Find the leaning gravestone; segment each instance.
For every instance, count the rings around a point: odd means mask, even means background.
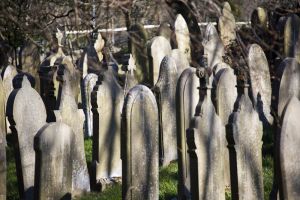
[[[299,49],[296,48],[296,44],[299,43],[300,39],[300,28],[299,26],[300,22],[300,18],[295,14],[291,14],[293,15],[289,16],[285,24],[284,29],[284,53],[286,57],[295,57],[298,53],[299,55]]]
[[[5,101],[4,90],[2,80],[0,75],[0,200],[5,200],[6,198],[6,176],[7,178],[6,171],[7,167],[6,162],[6,138],[5,113]]]
[[[151,41],[148,47],[148,53],[150,65],[150,74],[151,80],[149,81],[153,84],[155,84],[157,82],[159,74],[161,63],[161,62],[165,56],[170,54],[171,50],[171,46],[170,43],[165,37],[161,36],[155,36]]]
[[[37,91],[32,88],[31,85],[26,76],[23,76],[22,88],[14,90],[9,97],[7,104],[7,111],[6,111],[11,127],[12,132],[17,142],[15,145],[16,159],[16,163],[18,180],[20,197],[23,199],[33,199],[34,189],[34,181],[35,159],[35,154],[33,146],[34,138],[37,132],[46,122],[46,110],[43,102]]]
[[[190,36],[188,26],[185,20],[181,14],[178,14],[175,21],[174,28],[178,48],[185,56],[187,58],[188,62],[191,62],[191,53],[190,40]]]
[[[170,58],[171,56],[174,60],[176,64],[178,77],[179,77],[184,70],[189,67],[189,62],[187,58],[182,52],[181,50],[177,49],[173,49],[170,54]]]
[[[165,56],[161,63],[160,71],[158,80],[155,86],[154,90],[157,95],[157,101],[159,106],[160,126],[160,139],[161,143],[160,150],[160,161],[163,166],[168,165],[172,161],[177,159],[177,145],[176,128],[176,124],[170,122],[176,122],[176,101],[175,103],[176,87],[178,77],[176,65],[174,61],[170,56]]]
[[[228,131],[227,136],[229,143],[230,153],[232,182],[231,189],[233,199],[243,199],[248,200],[257,199],[264,200],[263,179],[262,156],[262,143],[263,127],[258,115],[248,95],[248,86],[245,86],[244,91],[238,98],[235,110],[230,119],[230,124],[231,126]]]
[[[199,86],[199,80],[196,75],[196,69],[190,67],[185,69],[178,80],[176,92],[176,113],[177,135],[177,139],[178,161],[178,177],[179,175],[178,184],[178,199],[190,199],[191,197],[190,173],[189,162],[189,158],[187,150],[186,134],[186,130],[189,126],[191,122],[192,117],[194,116],[196,107],[199,99],[199,93],[197,89]]]
[[[85,136],[90,137],[93,135],[93,115],[91,109],[92,108],[91,103],[91,94],[96,83],[98,79],[98,77],[96,74],[90,73],[84,78],[83,83],[83,88],[84,92],[83,99],[83,105],[85,116]]]
[[[278,106],[278,116],[281,117],[283,113],[284,109],[288,102],[291,97],[295,96],[299,98],[300,96],[300,65],[295,58],[289,58],[286,62],[280,83],[279,93]]]
[[[34,139],[34,148],[36,152],[35,185],[35,199],[41,200],[46,199],[59,199],[70,200],[72,192],[72,167],[73,161],[72,157],[74,134],[71,128],[65,124],[59,122],[57,123],[53,122],[46,125],[39,130]]]
[[[92,106],[94,126],[93,141],[93,157],[95,177],[93,179],[94,184],[99,185],[103,191],[107,185],[122,177],[122,163],[120,158],[121,154],[120,146],[121,138],[121,112],[123,105],[123,91],[111,69],[108,69],[104,74],[104,78],[94,89],[92,96]]]
[[[236,28],[235,19],[232,13],[230,5],[228,2],[225,2],[223,6],[222,13],[222,14],[219,19],[218,24],[218,28],[220,32],[220,37],[224,45],[224,46],[228,46],[232,41],[236,39]]]
[[[77,103],[76,103],[72,88],[72,77],[68,69],[64,69],[62,80],[62,93],[60,105],[59,110],[54,111],[57,122],[62,122],[66,124],[71,127],[75,135],[73,147],[74,147],[72,158],[73,158],[72,186],[72,195],[76,196],[86,192],[90,191],[90,183],[85,156],[84,145],[84,137],[83,133],[84,119],[84,114],[82,110],[77,108]]]
[[[122,115],[122,134],[121,141],[122,155],[121,153],[123,171],[122,178],[122,200],[132,200],[138,199],[151,200],[157,200],[159,196],[159,133],[158,110],[155,98],[150,89],[145,86],[137,85],[129,91],[125,100]]]

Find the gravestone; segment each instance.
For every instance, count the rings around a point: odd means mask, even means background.
[[[36,191],[35,192],[35,199],[62,199],[66,200],[71,199],[72,187],[72,166],[73,162],[72,157],[74,134],[71,128],[65,124],[59,122],[57,123],[54,122],[47,124],[39,130],[34,139],[34,148],[36,153],[35,184]]]
[[[84,193],[90,191],[90,183],[85,156],[84,145],[84,136],[83,132],[84,122],[84,114],[82,110],[78,109],[74,94],[72,88],[72,78],[70,71],[65,67],[63,74],[58,75],[61,81],[62,89],[62,93],[60,105],[59,110],[55,110],[54,112],[57,122],[62,122],[71,127],[74,133],[74,142],[73,146],[74,148],[72,157],[73,161],[72,184],[72,195],[76,196]]]
[[[288,199],[295,200],[299,198],[300,194],[300,189],[299,191],[300,185],[299,181],[300,173],[299,164],[300,160],[299,159],[299,155],[296,149],[298,149],[300,140],[299,132],[300,128],[298,119],[297,115],[299,114],[300,110],[300,103],[297,97],[293,96],[288,103],[285,111],[283,115],[282,127],[280,137],[280,141],[279,150],[281,178],[280,193],[280,199]]]
[[[97,188],[100,187],[101,190],[105,189],[107,185],[121,178],[122,176],[122,162],[120,158],[121,154],[120,146],[121,138],[121,112],[123,105],[123,91],[111,69],[109,69],[104,74],[104,78],[94,89],[92,96],[92,107],[94,125],[93,142],[93,157],[95,177],[93,177],[93,181]]]
[[[5,200],[6,198],[6,179],[7,175],[6,154],[6,129],[5,120],[6,122],[5,113],[5,101],[4,90],[1,75],[0,77],[0,200]]]
[[[222,13],[222,14],[219,18],[218,25],[218,29],[220,32],[220,37],[225,47],[232,43],[236,38],[236,28],[235,19],[232,13],[230,5],[228,2],[225,2],[223,6]]]
[[[157,97],[157,101],[159,106],[160,130],[160,139],[161,143],[160,150],[160,161],[162,166],[166,166],[172,161],[177,159],[177,147],[176,124],[171,122],[176,122],[176,104],[175,100],[176,94],[176,86],[178,78],[176,63],[174,61],[171,56],[167,56],[162,60],[160,70],[159,77],[154,89]]]
[[[130,57],[128,61],[127,71],[125,72],[125,76],[124,93],[126,93],[127,94],[131,88],[132,88],[136,85],[138,84],[138,80],[136,79],[134,75],[134,70],[135,72],[136,66],[135,61],[132,55],[130,53]],[[125,94],[124,95],[125,97]]]
[[[178,49],[185,55],[189,63],[190,61],[191,63],[191,54],[190,39],[190,35],[189,31],[188,26],[185,20],[181,14],[178,14],[175,21],[174,28],[177,44]]]
[[[158,36],[162,36],[166,38],[167,40],[171,42],[172,34],[173,34],[169,24],[165,22],[165,23],[160,24],[159,28],[158,29]]]
[[[278,108],[278,117],[282,117],[283,112],[288,102],[291,97],[295,96],[299,98],[300,96],[300,65],[295,58],[289,58],[286,62],[280,83],[279,91]]]
[[[10,126],[12,133],[15,138],[16,144],[14,145],[15,149],[17,174],[19,188],[19,192],[21,199],[33,199],[34,189],[34,181],[35,159],[35,154],[33,145],[34,137],[39,129],[46,124],[46,110],[43,102],[36,90],[31,87],[31,85],[26,76],[23,77],[22,87],[13,91],[9,97],[7,104],[7,108],[6,113],[11,126]]]
[[[239,95],[234,112],[231,116],[228,128],[227,137],[229,143],[231,166],[231,193],[233,199],[243,199],[247,200],[258,199],[264,199],[262,157],[262,145],[263,127],[258,115],[248,95],[248,86],[246,85],[243,93]]]
[[[215,83],[216,87],[215,92],[216,102],[215,106],[216,108],[216,112],[220,118],[224,126],[228,125],[229,117],[233,111],[235,102],[237,97],[237,93],[236,84],[237,84],[233,69],[229,68],[225,68],[223,69],[222,69],[216,74],[215,79]],[[224,172],[225,184],[226,186],[230,186],[230,173],[229,152],[227,148],[226,148],[224,152]],[[229,146],[228,145],[227,141],[225,141],[225,147]]]
[[[249,68],[250,80],[252,94],[252,98],[255,106],[260,116],[261,121],[268,124],[273,124],[273,118],[270,113],[271,113],[271,102],[272,94],[271,81],[268,63],[267,59],[261,47],[256,44],[252,44],[249,49],[248,56],[248,64]]]
[[[189,67],[189,62],[187,58],[182,52],[181,50],[177,49],[173,49],[170,54],[170,58],[171,56],[174,60],[176,64],[178,77],[179,77],[184,70]]]
[[[155,98],[150,89],[145,86],[137,85],[129,91],[126,97],[122,113],[122,129],[121,146],[122,152],[121,156],[122,160],[122,199],[130,200],[138,199],[151,200],[160,198],[159,197],[159,133],[158,110]]]
[[[284,55],[287,57],[298,57],[299,47],[297,47],[298,42],[299,44],[300,36],[300,27],[299,29],[300,18],[295,14],[291,14],[286,21],[284,28]]]
[[[151,41],[148,47],[148,51],[150,70],[150,75],[151,79],[150,81],[153,85],[157,82],[159,74],[161,63],[161,62],[165,56],[170,54],[171,50],[171,46],[170,43],[165,37],[161,36],[155,36]]]
[[[252,12],[251,17],[251,27],[256,30],[259,28],[264,30],[268,28],[268,14],[265,9],[261,7],[258,7]]]
[[[194,116],[196,107],[199,99],[199,93],[197,89],[199,86],[199,80],[196,75],[196,69],[190,67],[185,69],[178,80],[176,92],[176,113],[177,135],[177,140],[178,162],[178,199],[191,199],[190,183],[190,179],[189,158],[187,150],[188,149],[186,139],[186,130],[191,122],[192,117]]]
[[[98,77],[96,74],[90,73],[84,78],[83,83],[84,91],[83,100],[83,104],[85,116],[85,136],[90,137],[93,135],[93,115],[91,109],[92,108],[91,101],[91,94],[96,83],[98,79]]]
[[[13,90],[13,85],[12,81],[15,76],[18,73],[16,68],[12,65],[8,65],[2,72],[2,78],[3,84],[5,95],[5,103],[6,103],[10,94]]]

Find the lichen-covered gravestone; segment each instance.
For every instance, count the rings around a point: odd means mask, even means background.
[[[104,74],[104,78],[94,89],[92,96],[92,106],[94,126],[93,141],[93,155],[94,173],[93,181],[97,188],[102,190],[106,188],[106,185],[110,184],[114,181],[122,177],[122,162],[120,158],[121,154],[120,146],[121,138],[121,113],[123,105],[123,91],[111,69],[108,69]]]
[[[282,123],[282,127],[280,137],[280,145],[279,150],[281,178],[280,195],[280,199],[285,199],[294,200],[299,199],[300,193],[300,184],[299,180],[300,176],[300,164],[299,153],[297,150],[299,147],[300,141],[300,137],[299,133],[300,127],[299,119],[297,116],[300,111],[300,103],[297,97],[293,96],[287,104]]]
[[[233,199],[243,199],[248,200],[257,199],[262,200],[264,199],[262,158],[262,143],[263,127],[258,115],[248,95],[248,86],[245,86],[243,94],[240,94],[238,98],[235,110],[230,119],[230,131],[226,134],[229,141],[232,181],[231,190]]]
[[[63,77],[61,78],[62,92],[60,105],[59,110],[55,110],[55,116],[57,122],[62,122],[66,124],[71,127],[75,135],[74,140],[73,148],[74,148],[72,157],[73,161],[72,184],[72,195],[76,196],[86,192],[90,191],[90,181],[88,173],[86,159],[85,160],[84,141],[83,127],[84,125],[84,114],[82,110],[78,109],[74,94],[72,88],[72,83],[71,79],[73,78],[70,73],[69,69],[64,69]]]
[[[173,49],[170,54],[170,55],[174,60],[176,64],[178,77],[180,76],[183,71],[187,68],[189,68],[189,62],[187,58],[182,52],[181,50],[177,49]]]
[[[17,142],[14,147],[15,147],[16,157],[16,163],[18,180],[20,197],[24,199],[33,199],[34,189],[34,181],[35,159],[35,155],[33,143],[34,141],[34,137],[40,128],[46,124],[46,110],[43,102],[36,90],[31,87],[31,85],[26,76],[23,76],[22,87],[13,91],[9,97],[7,104],[7,114],[11,127],[12,132]]]
[[[189,199],[191,194],[190,187],[190,177],[189,158],[187,150],[186,133],[186,129],[189,127],[191,120],[195,113],[196,108],[199,98],[199,93],[197,89],[199,86],[199,80],[196,75],[196,69],[191,67],[184,70],[179,79],[177,84],[176,95],[176,113],[177,135],[177,139],[178,161],[178,199]]]
[[[7,174],[6,169],[7,169],[6,160],[6,135],[5,116],[5,101],[4,90],[2,80],[0,76],[0,200],[5,200],[6,198],[6,178]]]
[[[220,37],[224,45],[224,46],[228,46],[232,41],[236,39],[236,28],[235,19],[232,13],[230,5],[228,2],[225,2],[223,6],[222,13],[222,14],[219,18],[218,24],[218,28],[220,32]]]
[[[291,14],[286,21],[284,28],[284,55],[287,57],[298,57],[300,58],[298,54],[300,53],[299,45],[300,39],[300,28],[299,26],[300,22],[300,18],[295,14]]]
[[[267,59],[263,51],[260,46],[256,44],[252,44],[249,49],[248,56],[248,60],[250,79],[251,88],[252,94],[252,98],[255,106],[260,116],[260,120],[265,123],[269,124],[273,124],[273,118],[271,115],[271,102],[272,94],[271,81],[268,63]]]
[[[91,109],[92,108],[91,103],[91,94],[96,83],[98,79],[98,77],[96,74],[90,73],[84,78],[83,83],[83,88],[84,92],[83,99],[83,105],[85,116],[85,136],[90,137],[93,135],[93,115]]]
[[[122,178],[122,200],[132,200],[138,199],[149,200],[158,200],[159,196],[159,134],[158,111],[156,100],[150,89],[145,86],[137,85],[129,91],[125,100],[122,115],[122,136],[121,140],[122,156],[121,154],[123,171]]]
[[[176,90],[176,86],[178,78],[177,69],[175,62],[170,56],[165,56],[161,63],[161,64],[159,77],[154,89],[154,90],[157,95],[157,101],[159,106],[160,126],[160,139],[161,143],[160,150],[160,161],[163,166],[168,165],[172,161],[177,159],[177,144],[176,127],[176,123],[169,123],[176,121],[176,104],[175,100]]]
[[[70,127],[63,123],[57,122],[58,123],[54,122],[47,124],[39,130],[34,139],[34,148],[36,152],[35,185],[35,199],[39,200],[50,199],[59,199],[70,200],[72,192],[72,166],[73,162],[72,157],[74,135],[73,131]]]
[[[191,60],[191,54],[190,39],[190,35],[189,31],[188,26],[185,20],[181,14],[178,14],[175,21],[174,28],[177,44],[178,49],[185,55],[189,63]]]
[[[150,76],[151,80],[150,81],[153,85],[157,82],[159,74],[161,63],[163,59],[165,56],[170,54],[171,50],[170,40],[169,42],[165,37],[161,36],[155,36],[151,41],[149,45],[148,43],[148,52],[150,69]]]

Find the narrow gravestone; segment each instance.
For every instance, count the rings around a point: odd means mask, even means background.
[[[75,137],[73,146],[74,148],[72,157],[73,159],[72,185],[72,195],[76,196],[84,193],[90,191],[90,183],[85,156],[84,145],[84,137],[83,133],[84,121],[84,114],[82,110],[77,108],[77,103],[76,103],[72,88],[72,77],[69,70],[64,69],[64,73],[60,74],[60,78],[62,86],[62,95],[59,110],[54,111],[57,122],[62,122],[66,124],[71,127],[74,133]]]
[[[5,200],[6,198],[6,179],[7,175],[6,154],[6,138],[5,111],[5,101],[4,90],[2,80],[0,76],[0,200]]]
[[[178,161],[178,177],[179,175],[178,184],[178,199],[191,199],[190,180],[190,176],[189,159],[187,149],[188,149],[186,139],[186,130],[191,122],[192,117],[194,116],[196,107],[199,99],[199,94],[197,89],[199,86],[199,81],[196,75],[196,69],[190,67],[185,69],[178,80],[176,94],[176,113],[177,135],[177,139]]]
[[[283,113],[284,109],[288,102],[291,97],[295,96],[299,98],[300,96],[300,65],[295,58],[289,58],[286,61],[284,69],[280,83],[279,91],[278,108],[278,116],[281,117]]]
[[[47,124],[39,130],[34,139],[34,148],[36,153],[35,184],[35,199],[39,200],[48,199],[59,199],[70,200],[72,192],[72,166],[73,162],[72,157],[74,134],[71,128],[65,124],[58,122],[54,122]]]
[[[265,9],[261,7],[258,7],[252,12],[251,17],[251,26],[254,30],[261,29],[266,30],[268,27],[268,14]]]
[[[215,79],[216,91],[215,89],[216,105],[216,112],[220,118],[224,126],[228,125],[229,117],[233,111],[235,102],[237,97],[236,80],[236,76],[234,75],[234,71],[230,68],[226,68],[221,70],[216,74]],[[226,186],[230,186],[230,173],[229,152],[227,148],[226,148],[224,152],[224,174],[225,184]],[[226,140],[225,143],[225,147],[229,146],[228,145]]]
[[[262,156],[262,143],[263,127],[258,115],[248,95],[248,86],[245,86],[243,94],[239,96],[236,104],[235,111],[231,116],[229,129],[227,133],[227,137],[229,142],[231,166],[231,190],[233,199],[243,199],[248,200],[257,199],[264,200],[263,179]]]
[[[281,130],[279,150],[281,178],[280,195],[280,199],[285,199],[294,200],[299,199],[300,193],[300,185],[299,181],[300,173],[299,165],[300,161],[299,156],[297,149],[299,148],[300,138],[299,134],[300,126],[299,120],[298,116],[300,111],[300,103],[297,97],[293,96],[287,104],[282,123],[282,128]]]
[[[295,14],[291,14],[286,21],[284,28],[284,55],[287,57],[294,57],[298,54],[300,54],[296,52],[300,50],[296,48],[296,44],[299,43],[300,39],[300,28],[299,26],[300,22],[300,18]]]
[[[84,78],[83,83],[84,94],[83,97],[83,105],[85,116],[85,136],[87,137],[91,137],[93,134],[93,115],[91,109],[92,108],[91,103],[91,94],[96,83],[98,79],[98,77],[96,74],[90,73]]]
[[[250,80],[252,94],[252,98],[255,106],[260,116],[261,121],[268,124],[273,124],[273,118],[271,115],[271,102],[272,94],[271,81],[268,63],[267,59],[263,51],[260,46],[256,44],[252,44],[249,49],[248,56],[248,64],[249,68]]]
[[[218,28],[220,32],[220,37],[224,45],[224,46],[228,46],[232,41],[236,39],[236,28],[235,19],[232,13],[230,5],[228,2],[225,2],[223,6],[222,13],[222,14],[219,19],[218,24]]]
[[[177,49],[173,49],[170,54],[170,58],[171,56],[174,60],[176,64],[178,77],[180,76],[183,71],[187,68],[189,68],[189,62],[187,58],[182,52],[181,50]]]
[[[159,77],[154,89],[157,96],[157,101],[159,106],[160,126],[160,139],[161,143],[160,150],[160,161],[163,166],[167,165],[172,161],[177,159],[177,144],[176,127],[176,123],[169,123],[176,121],[176,104],[175,100],[176,94],[176,86],[178,78],[176,65],[174,61],[170,56],[165,56],[161,63],[161,64]]]
[[[157,82],[159,74],[161,63],[163,59],[165,56],[170,54],[171,50],[170,40],[169,42],[165,37],[161,36],[155,36],[151,41],[148,47],[148,52],[150,69],[150,81],[153,85],[154,84]]]
[[[122,136],[121,140],[122,156],[121,154],[122,162],[122,200],[132,200],[136,199],[153,200],[157,200],[159,196],[159,128],[157,104],[155,98],[150,89],[145,86],[137,85],[129,91],[125,100],[122,115]]]
[[[34,180],[35,158],[35,154],[33,146],[34,138],[37,132],[42,126],[46,124],[46,110],[43,102],[37,91],[32,88],[31,85],[26,76],[23,77],[22,87],[13,91],[9,97],[7,105],[7,111],[6,111],[11,127],[10,127],[15,138],[16,138],[17,144],[15,144],[16,160],[17,173],[19,188],[20,197],[24,199],[33,199],[34,189]]]
[[[191,58],[190,35],[189,31],[188,26],[185,20],[181,14],[177,14],[174,26],[177,45],[178,49],[184,54],[188,61],[189,62],[191,62]]]
[[[93,143],[93,151],[94,173],[93,181],[97,188],[97,190],[99,185],[101,190],[105,189],[108,184],[110,184],[114,181],[118,181],[122,176],[122,162],[120,158],[121,152],[120,148],[121,136],[121,112],[123,105],[123,91],[111,69],[109,69],[104,74],[104,78],[94,89],[92,96],[92,106],[94,126]]]

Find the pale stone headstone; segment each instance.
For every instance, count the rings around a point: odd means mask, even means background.
[[[76,196],[86,192],[90,191],[90,181],[88,173],[86,159],[85,160],[84,141],[84,136],[83,132],[84,122],[84,114],[82,110],[78,108],[73,91],[72,86],[72,78],[70,71],[66,68],[64,71],[61,84],[62,86],[62,92],[60,105],[59,110],[54,111],[57,122],[62,122],[66,124],[71,127],[75,135],[74,140],[74,148],[72,157],[73,159],[72,185],[72,195]]]
[[[224,62],[222,62],[218,63],[218,64],[214,66],[213,71],[214,76],[220,71],[223,69],[231,69],[231,68],[228,64]]]
[[[195,113],[196,108],[199,98],[199,93],[197,89],[199,86],[199,80],[196,74],[196,69],[190,67],[185,69],[178,80],[176,92],[176,113],[177,135],[177,139],[178,161],[178,177],[179,175],[178,184],[178,199],[191,199],[190,173],[189,162],[189,158],[187,150],[188,149],[186,139],[186,130],[190,126],[191,120]]]
[[[173,49],[170,54],[170,58],[171,56],[174,60],[176,64],[178,76],[180,76],[183,71],[187,68],[189,67],[189,62],[187,58],[182,52],[181,50],[177,49]]]
[[[5,111],[5,101],[4,90],[1,75],[0,77],[0,200],[5,200],[6,198],[6,179],[7,175],[6,168],[7,170],[6,159],[6,138]]]
[[[3,75],[2,77],[3,85],[5,93],[5,103],[6,103],[8,98],[10,94],[13,90],[14,89],[13,87],[13,83],[12,81],[13,79],[17,74],[18,73],[16,68],[12,65],[8,65],[4,70],[2,73]]]
[[[163,59],[165,56],[170,54],[171,50],[170,40],[169,42],[165,37],[161,36],[157,36],[153,38],[148,47],[148,56],[150,57],[149,59],[150,75],[151,79],[150,81],[153,85],[157,82],[159,74],[161,63]]]
[[[73,162],[72,157],[74,135],[73,131],[70,127],[63,123],[57,122],[58,123],[54,122],[47,124],[39,130],[34,139],[34,148],[36,153],[35,184],[35,199],[63,199],[67,200],[71,199],[72,189],[72,166]]]
[[[262,123],[259,119],[258,114],[253,106],[252,102],[248,95],[248,86],[245,86],[243,94],[239,95],[234,112],[231,117],[229,129],[230,133],[227,133],[228,137],[230,152],[232,183],[231,188],[233,199],[243,199],[247,200],[258,199],[264,199],[262,157],[262,142],[263,128]]]
[[[249,49],[248,56],[248,60],[250,79],[251,89],[252,93],[252,97],[255,106],[260,116],[262,122],[272,124],[273,122],[273,118],[271,115],[271,102],[272,94],[271,81],[268,62],[266,57],[261,47],[256,44],[252,44]]]
[[[129,57],[127,69],[128,70],[125,75],[125,79],[124,90],[127,95],[128,91],[136,85],[138,84],[138,80],[135,78],[134,73],[134,72],[136,68],[136,63],[132,55],[130,53],[130,59]],[[124,95],[125,97],[125,94]]]
[[[299,45],[300,37],[300,28],[299,26],[300,22],[300,18],[295,14],[291,14],[286,21],[284,28],[284,55],[287,57],[299,57],[298,55],[300,51],[298,45]]]
[[[258,7],[252,12],[251,17],[251,27],[255,29],[259,28],[266,29],[267,29],[268,23],[268,14],[265,9],[261,7]]]
[[[176,121],[176,104],[175,100],[176,94],[176,86],[178,78],[177,69],[176,64],[173,58],[169,56],[165,56],[161,63],[159,77],[154,89],[157,94],[157,101],[159,106],[160,126],[160,138],[161,142],[160,151],[160,161],[162,166],[166,166],[172,161],[177,159],[177,150],[176,123],[169,123]]]
[[[137,85],[129,91],[125,100],[122,115],[122,134],[121,141],[122,155],[121,153],[123,174],[122,175],[122,199],[129,199],[133,200],[137,199],[150,200],[157,200],[159,197],[159,131],[158,110],[156,101],[154,96],[150,89],[145,86]]]
[[[220,37],[224,45],[224,46],[228,46],[232,41],[236,39],[236,26],[235,19],[232,13],[230,5],[228,2],[225,2],[223,6],[222,13],[222,14],[219,18],[218,24],[218,28],[220,32]]]
[[[284,109],[288,102],[291,97],[295,96],[299,98],[300,96],[300,65],[295,58],[287,58],[286,61],[284,69],[280,83],[279,93],[278,106],[278,116],[281,117],[283,113]]]
[[[40,128],[46,124],[46,110],[43,102],[36,90],[31,87],[31,85],[26,76],[23,76],[22,88],[14,90],[9,97],[7,104],[7,111],[6,111],[11,127],[12,132],[18,143],[15,146],[17,170],[18,170],[18,181],[21,186],[19,191],[21,198],[26,199],[33,199],[34,189],[34,181],[35,159],[35,155],[33,143],[34,141],[34,137]]]
[[[91,94],[96,83],[98,79],[98,77],[96,74],[90,73],[84,78],[83,83],[84,90],[83,101],[83,105],[85,116],[85,136],[90,137],[93,135],[93,115],[91,109],[92,108],[91,101]]]
[[[191,58],[190,35],[189,31],[188,26],[185,20],[181,14],[178,14],[175,21],[174,28],[178,48],[186,57],[189,62],[191,62]]]
[[[100,84],[97,84],[92,94],[92,106],[94,126],[93,141],[94,148],[93,149],[93,157],[95,176],[92,181],[98,186],[100,186],[102,190],[115,179],[122,178],[122,162],[120,158],[121,154],[120,146],[121,138],[121,113],[123,105],[123,91],[111,69],[109,69],[104,73],[104,77]]]
[[[280,144],[279,151],[281,178],[281,188],[280,190],[282,194],[279,196],[283,199],[295,200],[299,198],[300,194],[300,185],[299,181],[300,173],[299,165],[300,161],[299,156],[297,149],[299,148],[300,137],[299,135],[300,125],[298,116],[300,111],[300,103],[297,97],[293,96],[288,103],[285,111],[283,115],[282,127],[280,137]]]

